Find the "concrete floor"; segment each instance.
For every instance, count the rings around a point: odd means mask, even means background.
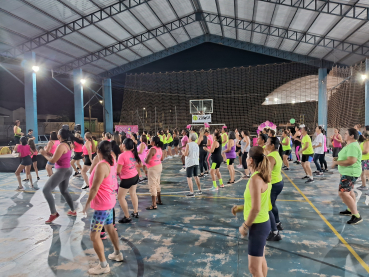
[[[216,277],[231,276],[251,276],[248,270],[247,239],[239,237],[238,228],[242,222],[242,213],[235,217],[229,212],[234,204],[242,204],[246,181],[242,180],[217,192],[208,191],[211,186],[211,178],[201,179],[204,193],[201,197],[189,198],[184,197],[188,188],[184,174],[179,173],[180,163],[178,158],[164,162],[163,181],[163,206],[159,206],[157,211],[146,211],[145,208],[150,205],[147,184],[138,185],[140,218],[128,224],[117,224],[118,231],[125,260],[123,263],[109,262],[112,272],[106,276],[212,276]],[[337,215],[344,207],[337,195],[339,174],[329,174],[310,185],[306,185],[300,178],[304,176],[301,166],[291,165],[291,170],[284,175],[285,188],[277,201],[281,219],[285,230],[281,232],[283,241],[267,243],[266,254],[269,270],[268,276],[351,276],[369,276],[369,242],[367,238],[369,223],[364,194],[359,201],[359,209],[365,221],[356,226],[350,226],[344,223],[350,218]],[[0,246],[0,276],[88,276],[87,270],[98,262],[89,237],[89,226],[92,210],[90,209],[87,217],[79,213],[76,219],[66,217],[67,205],[57,189],[54,193],[58,210],[61,216],[51,226],[43,224],[49,215],[49,210],[41,190],[21,192],[14,191],[17,186],[15,176],[8,173],[0,173]],[[80,212],[87,198],[85,192],[81,192],[82,178],[72,178],[70,190]],[[45,171],[41,171],[39,185],[41,189],[47,177]],[[109,240],[105,240],[106,255],[113,251]],[[224,181],[229,179],[226,167],[221,166]],[[123,213],[117,203],[116,208],[117,219],[121,217]],[[242,175],[238,171],[237,180]]]

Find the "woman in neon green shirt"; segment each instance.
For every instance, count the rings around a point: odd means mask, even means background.
[[[272,186],[271,193],[271,199],[272,209],[269,213],[270,220],[271,224],[271,231],[267,239],[269,241],[278,241],[282,239],[279,233],[279,230],[283,230],[282,225],[279,219],[279,215],[277,205],[276,207],[276,202],[278,195],[282,192],[284,185],[281,172],[283,163],[279,153],[280,142],[277,137],[269,137],[265,147],[269,154],[267,156],[271,166],[272,171],[271,174],[271,182]]]
[[[221,136],[222,140],[222,150],[224,149],[227,144],[228,140],[227,128],[228,127],[224,126],[222,128],[221,134],[222,132]],[[225,164],[227,159],[225,153],[222,153],[223,161]]]
[[[255,146],[250,149],[249,156],[247,159],[247,164],[252,174],[252,175],[247,184],[244,196],[245,201],[243,205],[232,207],[232,213],[234,216],[238,212],[244,211],[244,222],[239,228],[240,233],[243,237],[249,234],[248,241],[248,251],[249,269],[252,276],[267,276],[267,263],[265,257],[265,251],[266,240],[269,234],[271,226],[269,218],[270,202],[270,193],[272,186],[270,183],[271,179],[271,172],[270,163],[267,157],[264,155],[263,150],[260,146]]]
[[[167,153],[168,157],[166,158],[171,159],[173,158],[172,153],[173,142],[173,138],[170,130],[168,129],[167,131],[166,140],[168,148]]]
[[[301,133],[303,137],[301,141],[302,146],[300,150],[299,151],[299,155],[303,154],[302,155],[301,163],[306,175],[306,176],[301,179],[309,179],[304,183],[309,183],[314,182],[313,177],[312,171],[310,165],[310,164],[313,159],[314,151],[312,146],[312,142],[310,137],[308,134],[308,130],[306,126],[305,126],[301,128]]]
[[[363,221],[357,209],[356,198],[354,191],[354,184],[362,172],[361,164],[362,152],[360,147],[357,141],[359,135],[357,129],[351,128],[346,131],[344,135],[344,139],[347,143],[345,147],[339,152],[337,161],[333,161],[332,168],[338,165],[338,170],[341,175],[339,186],[339,195],[343,202],[347,205],[347,210],[340,212],[340,215],[344,215],[351,216],[351,219],[346,224],[357,224]]]
[[[282,141],[283,159],[283,165],[284,163],[283,169],[285,170],[289,170],[289,166],[288,157],[290,156],[291,152],[290,135],[290,134],[289,130],[283,130],[282,137]]]
[[[359,138],[360,147],[362,151],[362,157],[361,161],[362,171],[361,177],[362,185],[356,189],[365,191],[368,190],[368,189],[366,185],[366,181],[367,177],[369,180],[369,137],[367,133],[363,132],[361,136]]]

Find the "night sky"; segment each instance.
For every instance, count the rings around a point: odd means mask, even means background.
[[[190,70],[204,70],[245,66],[251,66],[276,63],[289,62],[285,60],[229,47],[217,44],[209,43],[205,43],[200,45],[157,61],[128,72],[127,74],[135,73],[183,71]],[[72,94],[53,80],[49,72],[39,72],[37,81],[38,103],[38,114],[57,114],[69,116],[70,121],[74,121],[74,103]],[[0,67],[0,106],[12,110],[20,107],[24,107],[24,90],[23,85],[16,80]],[[112,78],[113,90],[113,108],[115,116],[120,114],[122,103],[125,74],[123,74]],[[102,122],[102,107],[95,98],[91,103],[94,105],[92,109],[92,117],[96,117]],[[72,79],[58,77],[58,80],[73,91],[73,86]],[[23,80],[23,75],[20,67],[11,66],[13,72],[19,79]],[[85,89],[85,104],[93,94]],[[96,91],[101,87],[97,84],[91,84],[90,87]],[[88,117],[88,106],[85,109],[85,116]]]

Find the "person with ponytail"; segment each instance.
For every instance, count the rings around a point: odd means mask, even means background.
[[[152,206],[145,208],[148,210],[157,210],[157,204],[163,205],[160,194],[161,192],[160,180],[162,171],[162,165],[163,157],[162,150],[163,144],[159,137],[155,136],[156,137],[152,137],[151,142],[152,147],[150,149],[148,153],[145,161],[148,172],[148,181],[149,189],[151,194],[152,202]],[[157,202],[156,197],[158,200]]]
[[[182,135],[180,151],[181,149],[181,160],[183,165],[180,171],[181,172],[186,172],[185,163],[185,157],[184,153],[186,148],[187,143],[189,143],[189,134],[188,130],[184,129],[183,129],[181,133]]]
[[[50,224],[60,216],[56,210],[55,201],[52,192],[58,185],[60,192],[71,209],[67,213],[68,217],[69,216],[77,217],[77,214],[74,208],[74,204],[71,196],[68,191],[69,179],[72,175],[73,171],[70,165],[71,155],[74,146],[72,142],[78,140],[71,133],[69,130],[63,128],[59,130],[59,131],[57,136],[60,142],[56,149],[54,154],[51,157],[48,152],[41,148],[38,152],[45,157],[50,163],[55,164],[55,172],[47,181],[44,186],[43,191],[44,196],[48,203],[50,208],[51,214],[49,218],[45,223]]]
[[[30,145],[27,144],[27,138],[23,135],[20,139],[21,144],[17,144],[15,147],[15,151],[19,152],[19,157],[21,162],[18,167],[15,173],[19,185],[17,189],[18,191],[22,191],[25,189],[22,185],[20,173],[24,170],[26,171],[26,181],[28,177],[32,187],[33,189],[33,184],[32,177],[30,172],[32,164],[32,160],[31,156],[34,154],[32,149],[31,149]]]
[[[276,205],[276,200],[278,196],[282,191],[284,186],[283,178],[281,173],[283,162],[279,154],[278,150],[280,146],[280,140],[276,137],[269,137],[266,144],[266,149],[269,153],[267,156],[268,160],[269,160],[272,172],[271,173],[271,182],[272,186],[270,198],[271,197],[272,210],[268,212],[269,214],[271,225],[271,231],[267,239],[269,241],[278,241],[282,239],[279,233],[280,230],[283,230],[282,225],[279,219],[278,209]]]
[[[146,135],[142,135],[140,138],[140,142],[141,142],[139,146],[138,153],[141,161],[141,165],[137,166],[137,170],[140,176],[139,184],[140,183],[141,183],[148,180],[147,175],[148,175],[146,165],[144,161],[145,161],[147,155],[148,149],[147,143],[148,144]],[[142,177],[141,179],[141,166],[145,176],[146,177]]]
[[[87,185],[89,184],[88,179],[87,173],[90,168],[92,164],[93,159],[96,155],[96,145],[91,133],[90,132],[86,132],[84,137],[86,142],[82,148],[82,150],[84,157],[84,164],[82,169],[81,174],[85,182],[84,186],[82,186],[82,189],[86,189],[90,186]]]
[[[110,268],[105,257],[104,245],[101,239],[101,232],[103,228],[106,229],[112,242],[114,249],[114,253],[108,255],[108,259],[119,262],[123,261],[123,255],[119,249],[119,238],[113,224],[114,208],[116,201],[114,190],[116,190],[117,182],[116,175],[117,169],[116,158],[109,141],[101,141],[98,146],[96,158],[94,160],[94,166],[89,180],[90,192],[83,211],[86,215],[89,205],[94,211],[91,221],[90,228],[90,238],[93,243],[93,246],[99,259],[99,264],[87,271],[91,275],[95,275],[104,274],[110,272]],[[95,160],[99,161],[95,167]]]
[[[123,152],[119,155],[118,160],[117,173],[121,179],[120,188],[118,192],[118,199],[121,207],[124,213],[124,217],[117,222],[122,223],[128,223],[132,221],[132,219],[129,214],[128,204],[125,198],[129,190],[130,196],[134,210],[131,216],[137,218],[139,217],[138,210],[138,198],[136,192],[137,184],[139,180],[139,175],[136,168],[136,164],[141,164],[140,158],[138,154],[137,147],[133,140],[127,137],[123,142],[122,146]]]
[[[272,187],[270,183],[271,179],[271,173],[270,163],[268,159],[264,154],[263,148],[259,146],[253,146],[250,150],[247,160],[247,164],[252,174],[246,186],[244,194],[244,205],[234,206],[231,211],[233,215],[243,211],[244,217],[244,222],[239,228],[240,235],[245,237],[248,233],[248,253],[249,269],[252,276],[267,276],[267,263],[265,257],[265,250],[266,240],[270,232],[271,226],[269,218],[270,202],[270,194]]]
[[[108,141],[111,142],[112,138],[112,134],[111,134],[108,132],[106,132],[102,140]]]
[[[283,165],[284,163],[283,169],[285,170],[289,170],[289,164],[288,157],[289,157],[291,153],[290,134],[289,130],[283,130],[282,137],[282,141],[283,159]]]
[[[50,139],[45,149],[45,150],[51,157],[55,152],[57,147],[60,143],[58,139],[57,132],[53,131],[50,134]],[[52,169],[54,166],[54,164],[47,162],[45,169],[46,169],[48,177],[50,177],[53,173]]]
[[[83,168],[82,167],[80,164],[80,160],[84,159],[83,158],[82,155],[83,139],[81,139],[81,137],[80,133],[77,133],[76,132],[75,137],[80,140],[74,141],[74,155],[71,161],[71,165],[73,168],[75,172],[74,176],[79,176],[77,175],[82,174],[78,171]]]

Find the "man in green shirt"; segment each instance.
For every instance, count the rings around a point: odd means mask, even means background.
[[[347,144],[343,149],[339,152],[337,161],[333,161],[332,168],[338,165],[338,170],[341,175],[339,186],[339,195],[343,202],[347,205],[347,210],[340,212],[340,215],[344,215],[351,216],[351,219],[346,224],[357,224],[363,221],[357,209],[356,199],[354,191],[354,184],[362,172],[361,164],[362,152],[357,140],[359,136],[358,132],[355,128],[350,128],[345,132],[344,137]]]
[[[313,177],[312,171],[310,165],[310,164],[313,159],[314,151],[312,146],[312,142],[310,137],[308,134],[308,130],[306,126],[305,126],[301,128],[301,133],[303,137],[301,141],[301,145],[302,145],[299,151],[299,155],[303,154],[302,155],[301,163],[306,175],[306,176],[301,179],[309,179],[304,183],[309,183],[314,182]]]

